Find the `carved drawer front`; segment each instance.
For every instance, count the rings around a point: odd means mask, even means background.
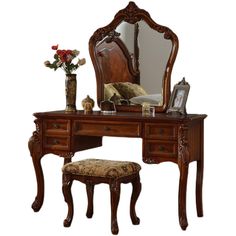
[[[149,123],[151,124],[145,124],[145,137],[150,139],[167,140],[172,140],[177,139],[177,126],[166,124],[155,124]]]
[[[70,128],[70,120],[51,119],[44,121],[44,130],[46,133],[47,134],[69,134]]]
[[[56,136],[46,136],[44,140],[44,148],[52,150],[69,150],[70,144],[70,137]]]
[[[151,156],[166,157],[170,158],[177,157],[177,142],[171,141],[166,142],[164,141],[150,140],[146,140],[144,146],[145,144],[145,156]]]
[[[76,122],[74,128],[75,134],[81,135],[104,136],[120,136],[133,137],[137,137],[141,136],[140,131],[140,124],[138,123],[132,122],[101,122],[97,123],[93,122],[86,122],[82,121],[84,122]]]

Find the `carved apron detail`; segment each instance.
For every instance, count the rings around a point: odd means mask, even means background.
[[[188,127],[184,125],[182,125],[179,127],[178,138],[178,162],[180,166],[180,163],[186,164],[185,165],[189,163],[189,157],[188,140]]]
[[[35,130],[29,140],[28,145],[29,150],[32,157],[32,158],[37,157],[43,156],[42,155],[41,140],[40,135],[41,137],[41,121],[40,119],[36,119],[34,122],[36,126],[36,132]]]

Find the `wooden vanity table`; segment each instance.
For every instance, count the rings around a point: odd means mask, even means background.
[[[188,225],[186,211],[186,193],[189,162],[196,161],[197,165],[196,188],[196,199],[197,213],[199,217],[203,216],[202,197],[203,165],[204,121],[207,115],[173,115],[166,113],[170,98],[171,78],[172,69],[177,55],[179,42],[176,34],[169,28],[156,23],[145,10],[138,8],[134,2],[130,2],[127,7],[118,12],[110,24],[96,30],[89,40],[89,51],[95,71],[97,86],[97,103],[100,107],[101,102],[110,99],[112,95],[120,96],[127,104],[116,104],[116,114],[106,115],[97,110],[87,115],[82,111],[67,113],[63,111],[57,111],[38,113],[34,113],[36,129],[29,141],[29,147],[35,170],[38,188],[36,198],[32,205],[33,211],[39,211],[43,203],[44,195],[44,178],[40,160],[45,154],[52,153],[64,158],[64,163],[70,162],[74,154],[79,151],[101,146],[103,136],[126,137],[135,137],[142,138],[142,151],[143,161],[148,164],[156,164],[168,161],[176,163],[180,170],[178,203],[179,221],[181,227],[184,231]],[[155,98],[151,105],[155,107],[155,116],[142,116],[142,108],[143,100],[137,104],[137,98],[140,99],[140,94],[143,99]]]
[[[188,225],[186,211],[186,192],[189,162],[196,161],[197,165],[196,196],[197,216],[203,216],[202,199],[203,159],[203,126],[205,115],[186,115],[174,116],[166,114],[158,114],[154,117],[146,117],[139,113],[127,113],[121,112],[111,115],[105,115],[100,112],[94,112],[91,114],[86,114],[82,111],[69,114],[62,111],[52,111],[54,112],[34,113],[35,119],[36,129],[29,141],[29,147],[33,162],[36,174],[38,191],[35,200],[32,205],[33,211],[39,211],[43,203],[44,195],[44,178],[41,163],[41,159],[45,154],[52,153],[64,158],[64,163],[70,162],[74,154],[78,151],[101,146],[103,136],[128,137],[138,137],[143,139],[142,145],[143,161],[148,164],[157,164],[161,162],[168,161],[175,162],[178,166],[180,171],[178,203],[179,201],[179,221],[181,228],[185,230]]]

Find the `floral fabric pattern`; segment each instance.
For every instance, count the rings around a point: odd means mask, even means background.
[[[114,178],[118,178],[130,175],[137,173],[141,170],[141,166],[137,163],[125,161],[115,161],[111,160],[95,159],[86,159],[84,160],[68,163],[62,167],[62,172],[66,174],[70,174],[86,176],[103,177]]]

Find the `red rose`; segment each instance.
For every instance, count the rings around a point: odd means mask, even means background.
[[[57,53],[59,57],[62,62],[66,62],[67,60],[66,50],[57,50]]]
[[[56,45],[51,47],[53,51],[54,50],[57,50],[58,48],[58,44]]]
[[[73,54],[72,50],[66,50],[66,54],[69,55],[73,55]]]

